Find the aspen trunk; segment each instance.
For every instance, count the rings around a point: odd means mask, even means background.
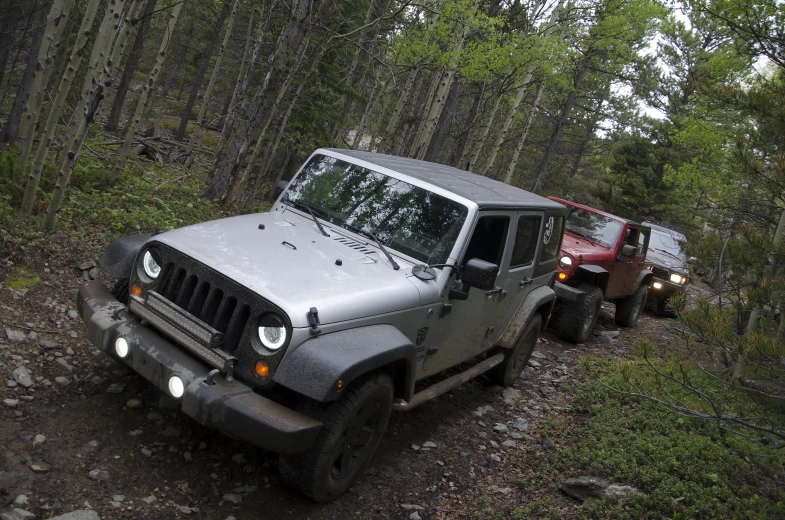
[[[154,10],[158,0],[148,0],[143,14],[143,18],[137,32],[133,46],[123,69],[123,73],[119,82],[107,122],[104,126],[105,130],[111,132],[117,132],[125,100],[129,88],[137,65],[142,53],[147,35],[150,25],[150,15]]]
[[[499,94],[495,96],[493,105],[490,111],[486,115],[481,126],[480,132],[474,144],[473,151],[470,160],[466,164],[465,169],[471,172],[478,161],[493,122],[495,115],[498,110],[502,97],[501,91]]]
[[[20,123],[20,133],[23,137],[23,150],[19,160],[19,169],[17,173],[17,183],[21,184],[25,176],[29,159],[33,144],[35,132],[43,105],[45,91],[54,60],[61,44],[63,32],[66,25],[70,10],[73,4],[71,0],[55,0],[49,13],[42,43],[39,49],[38,56],[31,86],[31,90],[23,117]]]
[[[97,59],[94,72],[91,77],[88,70],[87,96],[84,105],[84,111],[79,120],[73,123],[77,127],[71,142],[65,144],[70,145],[68,152],[64,154],[57,180],[43,224],[43,228],[49,232],[54,231],[58,214],[62,205],[64,194],[86,138],[93,123],[97,112],[104,97],[104,86],[107,76],[113,73],[109,63],[113,54],[112,49],[112,41],[116,45],[124,45],[129,32],[120,31],[115,39],[123,7],[115,0],[110,0],[106,15],[99,30],[94,46],[101,45],[97,52]],[[136,18],[143,5],[143,0],[129,0],[129,19]],[[103,26],[105,21],[109,26]]]
[[[133,116],[126,129],[125,138],[117,159],[110,175],[113,179],[117,178],[122,171],[127,161],[135,135],[136,130],[139,125],[147,107],[152,91],[155,86],[166,57],[168,48],[174,32],[183,5],[180,1],[173,9],[170,15],[168,25],[161,42],[157,55],[156,61],[153,66],[145,83],[137,103],[137,106]]]
[[[456,139],[455,146],[450,160],[447,164],[458,167],[465,164],[468,158],[469,150],[468,144],[476,129],[477,121],[480,116],[480,109],[487,85],[484,81],[474,98],[468,118],[468,123]]]
[[[369,98],[354,137],[351,148],[356,150],[361,143],[364,130],[369,116],[369,112],[373,104],[381,72],[381,65],[377,70],[373,86],[370,93]],[[369,144],[369,149],[371,148],[371,144]]]
[[[235,109],[242,81],[245,71],[251,46],[253,23],[254,17],[252,12],[249,18],[246,41],[246,43],[232,96],[229,102],[219,143],[216,152],[221,150],[226,137],[227,131],[230,131],[229,118],[231,114]]]
[[[40,142],[33,161],[24,196],[21,211],[23,215],[31,215],[46,156],[55,134],[58,121],[64,108],[67,96],[71,89],[74,78],[83,58],[84,52],[89,42],[91,30],[100,0],[90,0],[87,5],[71,55],[64,74],[59,83],[54,100],[41,134]]]
[[[403,89],[397,101],[392,114],[386,126],[380,147],[381,153],[389,153],[395,146],[394,142],[402,114],[409,100],[410,95],[419,71],[417,68],[413,68],[410,72]]]
[[[232,9],[227,26],[226,32],[216,58],[216,62],[206,91],[200,109],[191,138],[189,142],[186,154],[189,155],[193,152],[195,142],[201,138],[203,121],[206,114],[218,74],[219,73],[225,51],[231,37],[234,23],[239,6],[239,0],[235,0]]]
[[[541,188],[557,146],[563,132],[563,128],[567,121],[571,112],[586,73],[588,71],[593,54],[591,47],[587,52],[579,66],[576,76],[574,80],[573,87],[562,109],[555,128],[552,135],[537,177],[532,187],[532,192],[536,194]]]
[[[191,114],[203,80],[213,54],[225,20],[229,13],[230,5],[230,0],[224,0],[223,7],[219,17],[218,22],[205,50],[201,63],[191,87],[180,122],[178,130],[174,138],[179,141],[184,139]]]
[[[453,83],[453,84],[448,94],[447,99],[426,152],[423,157],[424,161],[435,162],[442,147],[453,118],[453,114],[456,108],[462,87],[461,83]]]
[[[510,161],[508,167],[504,180],[505,183],[510,184],[519,159],[520,154],[526,141],[531,124],[536,113],[545,87],[546,82],[543,80],[538,89],[536,96],[529,113],[525,127]]]

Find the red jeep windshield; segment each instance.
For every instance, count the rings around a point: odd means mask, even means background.
[[[608,247],[612,247],[616,244],[623,227],[622,223],[618,221],[582,208],[571,206],[571,211],[568,216],[566,223],[566,231],[585,237]]]

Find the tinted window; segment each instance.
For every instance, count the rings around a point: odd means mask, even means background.
[[[482,217],[478,221],[465,254],[463,263],[471,259],[477,258],[500,266],[507,237],[507,232],[509,221],[509,217]]]
[[[318,155],[313,157],[290,184],[281,202],[306,212],[309,207],[319,218],[350,230],[361,230],[375,234],[384,245],[426,263],[445,263],[469,212],[465,206],[424,189],[388,176],[332,157]]]
[[[647,234],[645,232],[641,231],[638,237],[638,245],[636,251],[636,255],[642,255],[645,248],[647,238]]]
[[[531,264],[534,259],[538,242],[540,228],[542,219],[538,216],[521,216],[518,221],[513,250],[510,265],[511,268],[525,266]]]
[[[572,207],[573,208],[567,219],[566,230],[580,236],[582,236],[609,247],[615,246],[619,237],[620,232],[623,227],[623,223],[605,216],[582,208]]]
[[[546,218],[542,241],[543,245],[540,256],[540,262],[550,260],[556,257],[558,253],[564,226],[564,217],[559,216],[557,217],[551,216]]]

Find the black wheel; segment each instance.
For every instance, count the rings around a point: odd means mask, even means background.
[[[505,358],[503,362],[492,369],[488,372],[488,376],[497,384],[505,386],[511,386],[523,370],[535,348],[542,329],[542,316],[535,312],[526,328],[520,335],[515,345],[511,348],[505,351]]]
[[[324,425],[318,437],[308,451],[295,455],[281,455],[279,462],[280,473],[285,482],[300,491],[313,501],[321,503],[335,499],[348,490],[361,474],[369,462],[383,435],[392,409],[393,383],[387,374],[377,373],[354,383],[334,402],[325,404],[312,401],[303,402],[299,410],[323,421]]]
[[[648,286],[641,285],[633,294],[617,301],[616,303],[615,322],[617,325],[630,328],[635,327],[642,312],[645,307],[648,294]]]
[[[582,302],[574,303],[565,303],[560,311],[560,315],[559,334],[561,338],[573,343],[584,343],[596,324],[600,313],[603,299],[603,295],[602,290],[595,286],[588,284],[581,284],[577,288],[587,293]]]
[[[129,302],[129,279],[119,279],[115,284],[110,290],[111,294],[116,297],[119,302],[127,306]]]

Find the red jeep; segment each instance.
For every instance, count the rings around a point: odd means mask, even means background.
[[[557,282],[554,287],[558,299],[554,312],[559,334],[563,339],[575,343],[585,342],[597,322],[603,299],[611,301],[616,305],[615,321],[619,326],[630,327],[635,326],[645,306],[649,287],[653,274],[645,263],[651,228],[583,205],[552,197],[548,197],[569,207],[558,267]]]

